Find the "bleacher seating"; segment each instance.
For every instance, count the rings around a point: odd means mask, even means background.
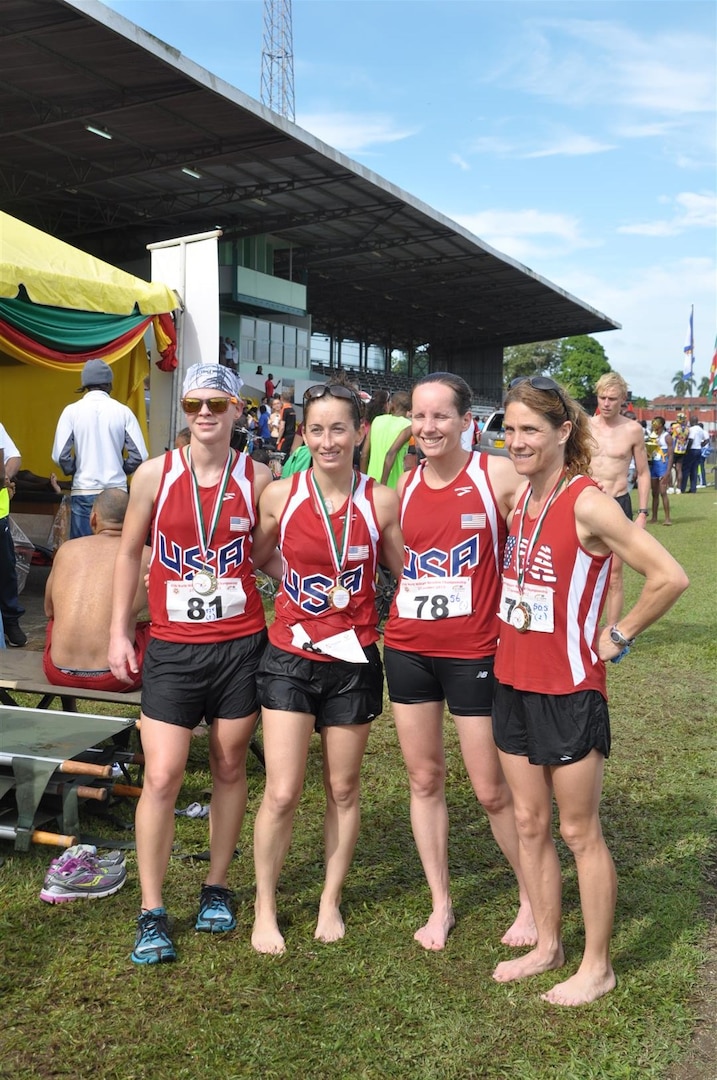
[[[340,371],[356,382],[362,391],[373,394],[378,390],[386,390],[392,393],[399,390],[410,392],[416,380],[413,376],[391,372],[381,372],[373,370],[361,370],[353,367],[343,366],[338,369],[334,368],[327,364],[312,363],[311,368],[313,374],[323,378],[328,378]],[[474,414],[483,417],[487,416],[496,409],[500,407],[501,402],[473,394],[472,407]]]

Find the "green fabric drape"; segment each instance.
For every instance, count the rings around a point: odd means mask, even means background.
[[[35,304],[21,298],[11,299],[0,299],[0,317],[32,339],[56,350],[67,352],[75,351],[82,352],[117,339],[141,324],[147,317],[137,313],[125,316],[58,308]]]

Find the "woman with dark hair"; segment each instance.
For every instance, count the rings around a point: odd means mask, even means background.
[[[487,813],[495,839],[519,879],[520,900],[519,914],[502,939],[504,943],[518,947],[536,943],[536,933],[526,892],[520,877],[518,845],[510,792],[502,773],[492,735],[493,662],[499,627],[500,570],[507,530],[505,520],[514,505],[519,479],[508,458],[471,452],[462,446],[462,434],[473,424],[470,387],[457,375],[439,371],[423,378],[414,385],[411,404],[413,436],[425,457],[416,468],[399,479],[400,517],[406,552],[403,572],[384,633],[386,674],[395,722],[409,777],[412,830],[432,897],[432,911],[427,923],[414,934],[425,949],[442,950],[455,921],[450,894],[448,867],[448,816],[445,793],[445,762],[443,738],[444,703],[448,704],[458,733],[462,755],[474,792]]]
[[[612,990],[617,983],[609,955],[616,896],[616,873],[600,827],[599,809],[605,760],[611,751],[604,662],[620,659],[639,634],[667,611],[689,584],[683,570],[656,540],[630,522],[614,499],[604,494],[589,476],[592,441],[588,418],[580,406],[553,380],[540,376],[514,381],[505,402],[505,442],[517,472],[529,482],[514,511],[504,558],[500,606],[501,632],[497,654],[493,730],[503,769],[513,794],[522,868],[537,928],[537,944],[527,955],[498,964],[492,977],[506,983],[561,967],[565,961],[561,937],[561,868],[552,836],[553,795],[558,805],[561,836],[575,857],[585,931],[585,950],[577,972],[542,996],[546,1001],[565,1006],[586,1005]],[[638,601],[617,625],[600,628],[599,622],[606,595],[613,552],[646,579]]]
[[[283,562],[283,576],[275,604],[275,618],[258,676],[266,767],[266,789],[256,820],[254,849],[257,887],[252,946],[261,953],[281,953],[286,946],[277,922],[276,885],[291,839],[294,813],[301,797],[310,738],[315,729],[321,734],[326,801],[325,836],[326,870],[315,935],[322,942],[336,941],[345,935],[340,907],[341,890],[351,862],[359,828],[359,776],[371,722],[382,710],[383,674],[378,650],[374,583],[379,559],[399,575],[403,556],[396,494],[354,470],[354,450],[362,438],[362,407],[353,388],[330,382],[310,387],[304,395],[304,439],[313,459],[309,469],[273,483],[261,503],[257,542],[266,550],[278,542]]]

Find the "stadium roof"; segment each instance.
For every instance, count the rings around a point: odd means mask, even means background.
[[[314,331],[399,347],[438,340],[446,349],[516,344],[617,328],[617,323],[488,245],[430,207],[335,150],[184,57],[179,52],[94,0],[2,0],[0,7],[0,207],[12,215],[117,265],[143,258],[148,243],[217,228],[236,240],[270,233],[278,245],[274,273],[306,284]]]

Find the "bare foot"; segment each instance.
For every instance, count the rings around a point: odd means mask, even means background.
[[[445,947],[448,936],[455,925],[455,918],[452,905],[444,912],[433,912],[425,925],[417,930],[414,937],[426,950],[439,951]]]
[[[655,517],[648,519],[648,524],[657,524],[659,520]]]
[[[580,969],[575,975],[564,981],[555,985],[551,990],[541,996],[542,1000],[558,1005],[575,1007],[592,1003],[615,988],[617,980],[611,967],[608,972],[598,976],[589,973],[581,974]]]
[[[666,520],[663,522],[663,526],[671,526],[672,524],[671,520]]]
[[[537,942],[537,931],[534,921],[530,904],[526,902],[520,906],[518,913],[514,922],[501,939],[501,943],[516,948],[535,946]]]
[[[345,934],[345,925],[339,907],[334,905],[326,905],[320,903],[316,929],[314,935],[315,939],[328,944],[342,939]]]
[[[493,980],[500,982],[508,982],[515,981],[561,967],[565,961],[562,946],[558,946],[557,950],[551,954],[539,954],[537,948],[523,956],[513,960],[501,962],[493,972]]]
[[[265,917],[261,917],[257,913],[251,937],[252,947],[259,953],[278,955],[285,951],[285,941],[279,930],[275,914],[269,914]]]

